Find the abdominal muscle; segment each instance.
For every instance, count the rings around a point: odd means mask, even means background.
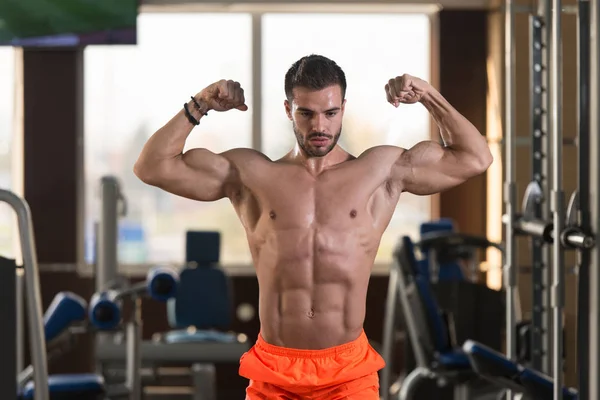
[[[354,228],[348,230],[316,228],[294,229],[270,231],[262,240],[250,240],[254,255],[260,291],[259,302],[259,313],[261,324],[261,335],[266,342],[279,346],[298,349],[324,349],[352,341],[362,332],[365,315],[365,305],[369,276],[379,241],[372,232]]]

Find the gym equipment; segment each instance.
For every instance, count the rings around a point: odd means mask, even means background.
[[[600,343],[600,305],[596,299],[600,284],[600,276],[590,265],[599,265],[600,254],[593,235],[599,228],[600,213],[598,191],[600,185],[597,161],[600,145],[596,135],[590,135],[590,131],[598,132],[598,41],[595,35],[598,30],[598,6],[596,2],[578,0],[576,8],[578,35],[578,126],[577,137],[574,141],[578,149],[578,187],[565,208],[562,171],[564,139],[562,129],[562,15],[564,11],[561,0],[539,0],[538,10],[528,10],[530,25],[531,66],[532,180],[526,191],[521,215],[517,214],[516,201],[515,62],[515,15],[517,6],[510,0],[506,0],[505,15],[506,84],[505,145],[505,172],[504,197],[506,214],[503,218],[505,225],[506,262],[505,269],[505,287],[507,298],[507,358],[514,360],[516,355],[514,300],[517,285],[516,260],[516,235],[525,235],[531,238],[533,298],[533,309],[530,332],[531,340],[531,369],[552,375],[556,385],[551,397],[558,400],[566,396],[559,390],[563,377],[563,313],[565,290],[564,284],[565,268],[564,256],[567,249],[576,249],[578,257],[578,298],[577,327],[579,392],[582,399],[598,398],[600,394],[598,362]]]
[[[48,377],[50,400],[97,400],[119,398],[141,399],[141,383],[139,377],[140,364],[139,344],[141,340],[140,318],[141,304],[140,300],[142,296],[147,295],[155,300],[164,302],[176,294],[178,277],[175,272],[167,268],[158,267],[150,270],[145,281],[120,291],[112,290],[94,294],[88,307],[82,299],[70,294],[59,294],[47,312],[46,325],[46,332],[52,332],[56,337],[66,331],[73,322],[83,323],[87,314],[90,326],[102,330],[117,330],[121,325],[123,300],[131,300],[135,307],[131,318],[126,321],[127,341],[127,378],[124,385],[107,386],[102,375],[94,374],[79,374],[53,375]],[[34,382],[29,382],[23,389],[20,399],[25,400],[33,399],[36,390]]]
[[[517,393],[521,393],[533,399],[550,399],[554,390],[553,378],[529,368],[524,367],[508,359],[502,354],[488,347],[473,341],[466,341],[462,348],[464,352],[468,357],[473,368],[478,374],[491,382],[503,387],[508,388]],[[578,396],[577,391],[571,388],[563,388],[559,390],[565,400],[577,400]]]
[[[117,178],[113,176],[103,176],[100,181],[100,199],[101,207],[100,220],[97,225],[97,257],[95,274],[96,278],[96,291],[99,292],[114,284],[119,281],[118,270],[118,225],[119,217],[125,215],[127,211],[127,203],[119,182]]]
[[[181,271],[182,280],[180,293],[168,302],[167,309],[169,325],[176,330],[165,333],[162,338],[165,343],[208,342],[233,343],[237,342],[237,334],[229,332],[224,332],[231,324],[232,297],[229,280],[224,271],[218,267],[220,252],[220,233],[207,231],[187,231],[186,236],[186,262],[188,266]],[[196,312],[199,304],[211,305],[200,313]]]
[[[465,281],[466,277],[456,261],[463,261],[470,264],[465,268],[471,273],[470,281],[476,281],[476,275],[479,269],[475,261],[475,254],[477,250],[493,247],[503,251],[502,247],[498,244],[492,242],[483,237],[447,231],[433,231],[429,233],[421,236],[421,239],[417,246],[427,255],[428,264],[427,269],[431,274],[432,278],[437,277]],[[442,271],[447,271],[450,270],[455,272],[449,276],[442,275]],[[442,264],[446,267],[441,269]],[[436,282],[436,278],[431,281]]]
[[[386,322],[384,328],[384,354],[389,353],[389,345],[394,324],[395,312],[395,304],[398,300],[401,306],[408,334],[416,360],[417,367],[406,376],[403,381],[391,386],[399,386],[398,399],[404,400],[415,398],[417,389],[423,381],[432,380],[445,385],[453,385],[456,400],[469,398],[473,384],[480,380],[471,367],[470,362],[457,345],[453,342],[452,321],[445,319],[436,303],[428,277],[421,274],[414,252],[414,247],[410,238],[404,236],[394,252],[394,262],[390,271],[388,298],[388,306],[386,310]],[[389,399],[391,394],[383,392],[383,399]],[[389,374],[389,370],[384,369],[383,374]],[[386,381],[382,375],[382,387]]]
[[[205,231],[187,231],[186,236],[186,260],[188,267],[181,270],[182,280],[182,289],[177,296],[169,301],[167,310],[169,323],[175,330],[167,333],[163,336],[163,340],[168,343],[215,341],[223,343],[233,343],[237,341],[237,333],[222,332],[230,327],[231,322],[232,298],[229,279],[222,269],[218,267],[220,252],[220,233]],[[204,312],[198,313],[196,307],[200,304],[211,304]]]
[[[179,289],[174,299],[167,303],[169,324],[175,330],[156,336],[156,340],[141,342],[139,349],[142,365],[156,367],[164,365],[189,367],[197,399],[214,399],[215,375],[214,363],[223,362],[238,363],[243,353],[249,350],[250,346],[245,335],[219,331],[213,328],[227,329],[231,319],[231,296],[227,277],[218,266],[220,249],[220,236],[218,232],[186,232],[186,267],[180,271]],[[118,219],[125,212],[126,204],[118,179],[106,175],[101,181],[101,194],[102,210],[98,228],[98,255],[96,287],[98,291],[121,285],[117,265],[117,233]],[[123,375],[121,367],[126,361],[126,345],[105,333],[96,335],[95,348],[96,360],[104,377]],[[164,387],[164,378],[160,384]]]
[[[472,279],[467,279],[467,274],[474,278],[478,270],[476,263],[476,252],[491,247],[502,248],[498,245],[484,238],[455,232],[453,222],[447,218],[423,223],[420,228],[421,240],[415,245],[420,251],[421,256],[417,263],[418,275],[423,279],[433,283],[432,292],[444,304],[443,311],[452,315],[454,340],[462,342],[467,339],[476,339],[500,349],[502,341],[501,329],[503,325],[503,313],[504,307],[501,293],[490,289]],[[384,321],[382,355],[387,364],[381,372],[381,396],[385,400],[397,389],[397,384],[390,390],[394,368],[395,334],[397,330],[406,330],[406,321],[402,324],[403,317],[398,301],[394,282],[390,280]],[[432,386],[419,390],[418,396],[426,397],[452,396],[449,390]],[[408,341],[404,347],[404,371],[410,371],[415,367],[412,345]],[[484,308],[478,305],[485,304]]]
[[[502,251],[501,245],[493,242],[484,237],[449,231],[431,231],[421,236],[420,242],[415,245],[425,257],[418,262],[422,275],[424,269],[433,270],[439,270],[440,281],[429,280],[436,285],[432,286],[433,293],[443,305],[444,312],[452,314],[455,339],[461,342],[469,338],[482,341],[486,344],[495,348],[500,348],[502,341],[501,331],[503,320],[504,301],[500,292],[491,289],[479,282],[480,278],[477,260],[477,251],[483,252],[490,248],[495,248]],[[442,271],[456,271],[451,275]],[[479,307],[484,303],[486,307]]]
[[[61,292],[56,295],[44,316],[44,331],[49,351],[48,360],[52,360],[67,351],[71,346],[74,335],[87,331],[86,311],[87,303],[82,297],[70,292]],[[48,381],[50,400],[99,400],[103,398],[104,392],[104,382],[102,377],[95,374],[66,374],[49,376]],[[34,371],[33,366],[29,366],[18,375],[20,392],[18,400],[27,400],[34,399],[35,391],[35,383],[29,380]]]
[[[152,367],[156,372],[161,365],[188,367],[192,380],[194,400],[216,399],[216,378],[215,363],[238,363],[242,355],[251,348],[245,336],[225,331],[230,327],[232,311],[231,291],[228,277],[218,265],[220,236],[218,232],[187,232],[186,248],[187,266],[179,272],[180,279],[176,296],[167,302],[168,321],[173,330],[155,336],[154,340],[142,342],[140,346],[141,359],[143,367]],[[120,373],[117,366],[125,362],[125,344],[111,340],[96,343],[96,360],[100,363],[104,375]],[[164,387],[164,379],[159,378],[160,385]]]
[[[407,237],[403,237],[394,254],[395,263],[390,273],[390,279],[397,284],[397,292],[406,318],[407,328],[417,361],[418,366],[404,380],[400,386],[399,399],[412,399],[417,386],[426,379],[434,379],[453,384],[455,389],[455,398],[460,399],[477,398],[471,389],[479,375],[498,387],[509,388],[515,392],[522,393],[536,399],[548,398],[534,396],[553,390],[554,382],[551,378],[517,364],[488,347],[469,340],[461,347],[452,342],[451,321],[444,319],[431,290],[430,282],[419,275],[412,241]],[[572,389],[561,390],[570,395],[569,399],[576,398],[576,392]],[[510,382],[502,377],[513,377]],[[492,374],[500,370],[497,377]],[[494,391],[492,387],[483,391]],[[478,395],[489,395],[489,393],[481,393]]]
[[[49,362],[70,350],[75,343],[76,335],[86,332],[86,316],[87,302],[82,298],[76,294],[71,292],[60,292],[54,298],[44,315],[44,328],[47,350],[47,358]],[[34,367],[30,365],[18,374],[18,387],[20,394],[33,375]]]
[[[141,320],[141,299],[143,295],[147,295],[157,301],[164,302],[175,296],[178,290],[179,275],[170,269],[162,267],[150,270],[145,281],[124,289],[96,293],[91,300],[89,310],[90,323],[100,330],[107,331],[113,331],[121,326],[123,301],[128,300],[133,304],[134,308],[129,319],[125,321],[126,339],[126,379],[125,384],[107,388],[107,394],[108,398],[127,396],[130,400],[138,400],[142,398],[142,387],[140,373],[142,365],[142,357],[140,346],[142,341]]]
[[[422,265],[420,272],[425,276],[429,276],[430,282],[434,282],[449,280],[464,280],[465,276],[460,266],[453,259],[451,263],[444,263],[444,268],[439,264],[440,260],[434,248],[430,250],[427,246],[422,246],[423,258],[429,262],[419,264]],[[420,225],[420,237],[422,238],[432,234],[448,233],[455,232],[454,222],[450,219],[443,219],[433,221],[425,222]]]
[[[33,368],[33,380],[39,389],[33,398],[37,400],[48,400],[47,362],[42,315],[42,305],[39,278],[39,272],[30,210],[26,201],[11,191],[0,189],[0,201],[8,204],[16,213],[23,263],[24,277],[29,333],[29,344]],[[17,341],[16,332],[18,327],[16,311],[17,305],[16,289],[17,277],[17,267],[15,261],[0,257],[0,280],[3,284],[3,289],[0,294],[0,317],[4,326],[2,340],[0,340],[0,364],[2,368],[0,372],[0,393],[6,398],[10,398],[12,393],[17,397],[17,374],[22,371],[17,371]]]

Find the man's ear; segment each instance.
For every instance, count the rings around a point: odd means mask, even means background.
[[[286,100],[288,99],[284,100],[284,105],[286,113],[288,117],[288,119],[292,120],[292,106],[288,100]]]

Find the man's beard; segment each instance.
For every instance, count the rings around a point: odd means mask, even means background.
[[[342,127],[338,130],[337,134],[333,135],[326,134],[318,132],[312,132],[306,136],[306,141],[303,135],[299,132],[295,123],[293,122],[293,128],[299,147],[304,151],[307,156],[312,157],[322,157],[328,154],[336,145],[338,141],[341,134]],[[309,140],[318,137],[324,137],[332,140],[328,147],[324,148],[322,147],[312,148],[308,147],[310,146]]]

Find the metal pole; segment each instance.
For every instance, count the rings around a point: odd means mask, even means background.
[[[107,283],[116,281],[118,274],[118,253],[117,249],[118,235],[118,204],[120,196],[120,190],[117,178],[110,176],[106,176],[101,178],[101,213],[98,234],[98,244],[96,278],[96,291],[102,291],[106,288]]]
[[[589,153],[590,143],[590,106],[589,102],[590,78],[590,25],[589,0],[578,0],[578,59],[579,63],[578,84],[579,91],[578,112],[578,156],[579,160],[578,173],[579,212],[578,223],[585,233],[591,233],[590,220],[591,220],[589,199],[590,167]],[[590,251],[582,248],[578,253],[578,262],[579,266],[578,275],[577,324],[577,353],[579,398],[584,399],[589,398],[589,352],[588,348],[589,336],[589,292],[590,270]]]
[[[0,201],[7,203],[13,208],[17,216],[25,279],[25,286],[27,298],[27,311],[30,341],[30,356],[34,371],[34,383],[35,387],[34,400],[49,400],[48,383],[48,373],[46,351],[46,345],[44,332],[41,293],[40,288],[39,271],[30,209],[26,201],[10,191],[0,190]]]
[[[542,209],[542,218],[548,222],[552,216],[551,194],[552,188],[552,169],[553,155],[551,151],[551,114],[549,110],[550,97],[553,90],[551,83],[549,68],[551,71],[550,52],[550,45],[552,42],[552,24],[551,0],[540,0],[541,6],[541,11],[545,24],[545,50],[543,54],[544,65],[546,66],[546,71],[543,78],[544,86],[546,90],[544,98],[545,102],[544,107],[546,111],[544,114],[544,127],[546,132],[545,139],[542,144],[544,153],[546,156],[543,163],[543,173],[545,178],[544,193],[545,200]],[[543,258],[545,265],[543,277],[543,283],[545,290],[544,295],[543,332],[542,336],[544,353],[542,359],[542,372],[552,375],[552,354],[553,344],[551,303],[552,305],[552,269],[551,265],[553,252],[551,246],[545,246],[543,252]]]
[[[392,358],[394,346],[394,332],[397,324],[395,320],[396,319],[398,302],[398,270],[394,264],[390,269],[384,321],[383,330],[382,356],[385,361],[385,365],[381,373],[380,395],[382,400],[390,400],[390,395],[391,379],[393,363]]]
[[[136,296],[133,300],[133,307],[131,319],[127,324],[126,333],[126,349],[127,353],[126,364],[126,386],[129,391],[128,396],[130,400],[138,400],[142,398],[141,378],[140,373],[142,364],[141,359],[142,326],[141,315],[142,299]]]
[[[504,193],[505,211],[508,216],[505,232],[506,255],[504,268],[506,297],[506,352],[509,359],[516,359],[515,327],[516,323],[514,304],[517,277],[516,272],[516,241],[514,229],[516,198],[516,165],[515,98],[515,36],[514,5],[512,0],[506,0],[505,15],[505,180]],[[510,390],[507,394],[507,399],[513,399]]]
[[[552,139],[551,143],[553,156],[552,193],[552,210],[554,229],[552,274],[553,344],[553,358],[554,400],[562,400],[563,373],[562,363],[563,353],[562,315],[564,300],[564,252],[560,237],[564,224],[564,196],[562,188],[562,74],[561,5],[561,0],[552,0],[552,27],[551,31],[552,41],[550,45],[550,85],[552,89],[550,97],[550,107]]]
[[[538,188],[546,187],[548,175],[545,175],[544,164],[547,159],[544,144],[546,137],[543,126],[544,114],[543,58],[543,18],[533,14],[530,18],[530,62],[531,122],[532,136],[531,140],[532,152],[532,181],[536,183]],[[531,327],[532,331],[530,336],[531,356],[530,364],[533,369],[542,371],[546,328],[544,324],[544,314],[547,314],[548,307],[545,303],[545,294],[548,290],[548,285],[544,283],[544,275],[549,266],[544,253],[547,246],[543,237],[531,237],[532,277],[532,304]],[[527,210],[525,204],[520,212],[525,213],[532,212],[537,221],[543,221],[544,225],[540,226],[542,235],[545,236],[547,216],[542,215],[544,203],[540,200],[545,197],[540,192],[540,199],[536,199],[532,210]],[[515,227],[519,231],[518,222]]]
[[[599,117],[600,113],[600,92],[599,88],[600,68],[600,23],[600,7],[597,1],[592,1],[590,13],[591,28],[590,63],[591,70],[590,79],[590,132],[596,133],[590,135],[589,158],[590,183],[589,188],[590,221],[593,234],[597,236],[600,229],[600,163],[598,158],[600,154],[600,135],[596,134],[600,131]],[[591,250],[590,264],[595,268],[590,268],[589,293],[589,336],[588,340],[589,364],[589,391],[587,399],[600,399],[600,267],[600,246],[596,246]]]
[[[262,116],[262,67],[262,13],[253,13],[252,16],[252,91],[252,106],[255,110],[252,114],[252,148],[259,151],[263,151],[262,134],[263,130],[262,127],[263,123]]]
[[[16,279],[16,328],[17,340],[16,349],[17,363],[16,365],[17,375],[21,373],[25,368],[24,363],[25,355],[24,357],[25,341],[24,335],[25,329],[25,324],[24,317],[25,313],[24,308],[24,301],[25,297],[23,289],[24,274],[22,268],[17,268],[15,277]]]

